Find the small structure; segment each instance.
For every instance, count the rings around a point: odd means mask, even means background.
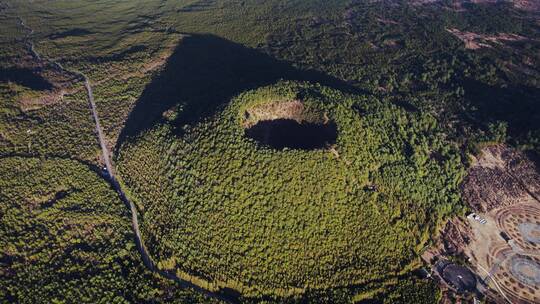
[[[416,270],[413,273],[420,278],[423,279],[431,278],[431,273],[425,268],[420,268]]]
[[[441,278],[451,287],[459,293],[473,292],[476,288],[477,281],[475,275],[467,268],[463,266],[455,264],[449,261],[445,260],[440,260],[436,265],[436,270]]]
[[[487,220],[481,217],[475,213],[471,213],[467,215],[468,220],[469,219],[474,220],[482,224],[486,224],[487,222]]]
[[[511,239],[503,230],[502,232],[501,230],[500,235],[505,241],[506,242],[508,243]]]
[[[377,185],[373,184],[371,184],[364,187],[365,192],[366,191],[377,191],[378,187],[377,189]]]
[[[102,166],[101,172],[102,176],[106,177],[104,178],[109,178],[111,177],[109,171],[108,171],[106,166],[104,166],[103,168]]]

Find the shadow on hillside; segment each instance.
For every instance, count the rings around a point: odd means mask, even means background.
[[[524,140],[529,132],[540,130],[540,101],[538,98],[540,95],[540,89],[523,86],[515,86],[502,88],[497,86],[492,86],[473,80],[468,80],[464,85],[466,94],[465,97],[476,110],[476,111],[468,113],[474,124],[483,129],[489,122],[503,121],[508,124],[508,134],[514,140]]]
[[[10,82],[18,84],[31,89],[41,91],[46,90],[50,90],[54,87],[48,80],[40,75],[37,71],[27,68],[17,68],[13,67],[11,68],[0,68],[0,82]]]
[[[311,81],[348,91],[354,91],[353,87],[338,79],[316,71],[308,71],[296,69],[286,62],[277,60],[261,52],[224,39],[213,35],[192,35],[183,39],[171,56],[162,72],[153,79],[144,90],[131,113],[119,138],[116,149],[120,147],[125,140],[138,134],[161,120],[164,112],[176,106],[183,108],[176,118],[175,126],[180,126],[197,122],[211,115],[231,98],[243,91],[265,85],[271,84],[281,79]]]

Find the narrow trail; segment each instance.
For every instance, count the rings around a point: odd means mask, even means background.
[[[478,264],[479,269],[480,269],[486,273],[489,278],[490,278],[497,290],[504,298],[508,303],[512,304],[512,300],[511,302],[510,300],[502,290],[499,285],[495,279],[491,274],[490,271],[486,270],[486,269],[479,265]]]
[[[28,31],[24,39],[32,55],[36,60],[48,62],[60,71],[74,76],[84,82],[84,85],[87,92],[87,96],[94,121],[97,135],[101,150],[102,158],[109,176],[103,177],[112,186],[126,206],[130,208],[132,226],[135,237],[135,242],[144,264],[149,270],[164,278],[174,281],[183,288],[189,288],[210,298],[216,299],[228,303],[238,303],[237,299],[218,292],[214,292],[179,277],[173,272],[159,269],[154,263],[147,251],[139,229],[138,213],[135,204],[128,199],[115,176],[115,172],[100,122],[94,99],[93,92],[89,78],[82,72],[65,68],[58,62],[52,59],[43,58],[35,49],[31,37],[35,31],[27,25],[21,17],[17,17],[21,26]]]

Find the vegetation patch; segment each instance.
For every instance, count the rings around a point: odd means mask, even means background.
[[[157,278],[143,266],[139,253],[136,248],[127,210],[115,193],[100,177],[87,166],[77,161],[55,158],[50,159],[18,157],[0,158],[0,213],[0,287],[0,303],[151,303],[158,302],[187,303],[211,302],[189,290],[173,288],[174,284]]]

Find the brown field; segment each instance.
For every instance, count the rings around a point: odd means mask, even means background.
[[[490,48],[497,45],[504,45],[509,42],[520,41],[526,40],[527,38],[519,35],[508,33],[499,33],[495,35],[480,34],[472,32],[458,30],[458,29],[453,28],[451,29],[447,29],[448,32],[452,34],[459,39],[465,44],[465,48],[473,50],[483,48]]]

